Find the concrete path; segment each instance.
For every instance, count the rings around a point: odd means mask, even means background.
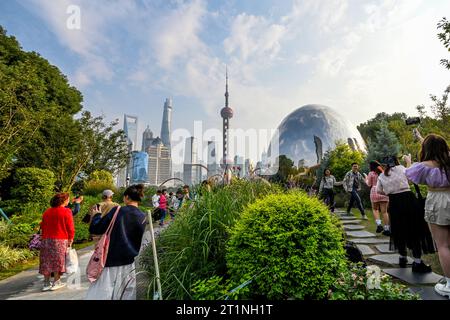
[[[52,291],[42,292],[43,282],[43,276],[38,273],[38,266],[22,272],[9,278],[0,281],[0,300],[84,300],[85,296],[90,284],[86,276],[86,267],[93,252],[94,246],[91,246],[77,251],[79,262],[79,269],[77,273],[70,275],[63,275],[61,278],[62,282],[67,284],[67,286],[56,291]],[[154,225],[154,233],[156,237],[166,228],[170,225],[166,224],[163,228]],[[143,241],[147,246],[150,242],[149,237],[152,233],[145,233]]]
[[[84,249],[78,251],[79,265],[79,269],[77,273],[70,275],[63,275],[61,278],[64,283],[68,283],[66,287],[55,291],[42,292],[43,280],[43,276],[38,273],[38,267],[22,272],[14,276],[0,282],[0,299],[13,300],[83,300],[89,285],[88,281],[85,274],[85,270],[93,251],[93,245]]]

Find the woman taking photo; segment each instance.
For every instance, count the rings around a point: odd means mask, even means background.
[[[366,184],[371,188],[370,193],[370,198],[372,206],[373,212],[374,217],[377,225],[376,233],[381,233],[382,231],[385,236],[390,236],[390,228],[389,217],[387,211],[389,201],[389,197],[381,194],[377,193],[376,188],[379,175],[384,172],[384,171],[381,165],[378,161],[371,161],[369,164],[370,168],[370,172],[366,178]],[[384,221],[384,228],[383,228],[380,217],[382,217]]]
[[[134,261],[140,250],[142,238],[145,230],[146,215],[140,211],[138,207],[144,196],[144,185],[134,185],[127,188],[124,194],[123,201],[126,206],[112,208],[108,214],[102,217],[100,213],[96,214],[93,218],[89,229],[90,233],[100,235],[105,233],[118,209],[117,216],[111,230],[109,246],[105,266],[100,276],[96,281],[92,283],[87,293],[86,299],[91,300],[110,300],[114,299],[135,300],[136,298],[135,266]]]
[[[54,290],[58,290],[66,285],[61,282],[60,277],[65,271],[66,253],[68,249],[72,245],[74,236],[74,225],[72,211],[66,208],[69,202],[69,193],[58,193],[50,201],[51,207],[44,212],[41,224],[41,240],[39,273],[44,276],[44,284],[43,291]],[[50,280],[52,273],[55,278],[52,284]]]
[[[406,170],[406,176],[412,181],[417,184],[423,184],[428,186],[428,192],[425,204],[425,219],[428,223],[437,247],[439,259],[441,265],[446,279],[443,283],[437,283],[434,290],[440,295],[450,297],[450,153],[449,146],[441,136],[430,134],[423,140],[420,155],[420,163],[416,163]],[[411,157],[404,157],[408,167],[411,163]]]
[[[319,188],[319,192],[324,200],[324,201],[329,207],[332,213],[333,211],[334,213],[334,186],[337,186],[342,185],[342,182],[336,182],[335,176],[331,175],[331,170],[327,168],[323,171],[323,175]]]
[[[427,273],[432,271],[430,266],[426,265],[421,258],[422,254],[435,253],[434,244],[430,232],[420,211],[420,205],[415,195],[411,192],[408,180],[405,174],[406,168],[400,164],[396,156],[392,156],[384,159],[387,166],[383,174],[379,174],[376,191],[380,194],[384,194],[389,196],[389,210],[391,226],[391,234],[390,249],[393,250],[397,249],[400,255],[399,262],[400,267],[406,268],[407,264],[407,248],[411,249],[414,259],[412,267],[412,271],[418,273]]]

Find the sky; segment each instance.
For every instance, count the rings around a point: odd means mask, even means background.
[[[61,70],[82,93],[84,98],[83,107],[97,115],[104,114],[107,120],[122,119],[124,113],[139,116],[139,134],[148,126],[159,136],[164,102],[167,97],[173,97],[173,129],[184,128],[193,132],[194,121],[203,121],[203,128],[221,128],[220,110],[224,105],[225,70],[228,65],[230,102],[235,114],[230,124],[235,128],[275,129],[288,114],[304,104],[322,104],[331,107],[356,126],[381,112],[405,112],[410,115],[416,115],[415,107],[420,104],[430,105],[429,94],[441,95],[450,82],[450,72],[438,63],[449,54],[437,38],[437,23],[446,15],[450,19],[450,1],[446,0],[233,0],[215,1],[127,0],[9,0],[0,2],[0,25],[17,38],[25,50],[38,52]],[[71,4],[80,8],[80,29],[68,28],[67,21],[72,15]]]

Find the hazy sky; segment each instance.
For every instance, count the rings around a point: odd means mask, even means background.
[[[323,104],[332,107],[356,125],[383,111],[390,113],[396,111],[415,114],[415,105],[429,103],[429,94],[441,94],[450,82],[450,72],[438,64],[448,54],[437,38],[437,23],[445,15],[450,19],[450,0],[325,0],[269,1],[265,0],[191,1],[142,0],[138,1],[10,0],[0,2],[0,24],[19,40],[25,50],[36,51],[60,68],[83,94],[85,108],[96,114],[105,114],[109,120],[123,117],[124,112],[139,116],[140,133],[148,125],[159,136],[165,97],[174,97],[173,127],[192,129],[194,120],[204,120],[204,127],[221,127],[219,113],[224,103],[225,66],[228,65],[230,77],[230,104],[236,112],[231,126],[243,128],[276,128],[286,115],[298,107],[308,104]],[[71,30],[66,27],[67,7],[77,4],[81,10],[81,30]]]

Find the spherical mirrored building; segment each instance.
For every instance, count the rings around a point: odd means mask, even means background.
[[[329,107],[322,105],[311,104],[298,108],[287,116],[278,127],[279,133],[279,155],[285,155],[292,160],[297,167],[299,162],[307,166],[311,166],[318,163],[318,156],[316,151],[323,154],[329,149],[334,149],[336,140],[340,140],[347,143],[354,149],[365,151],[365,144],[359,132],[354,125],[340,115],[334,110]]]

